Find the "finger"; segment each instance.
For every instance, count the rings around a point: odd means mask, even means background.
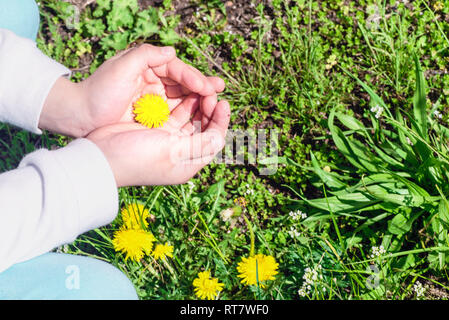
[[[212,76],[213,77],[208,77],[209,82],[211,83],[217,93],[220,93],[224,91],[225,87],[225,83],[221,78]]]
[[[169,86],[178,85],[178,83],[168,78],[161,78],[159,79],[163,82],[162,83]]]
[[[207,127],[205,132],[211,131],[215,131],[221,133],[224,139],[226,135],[230,120],[230,114],[231,114],[229,102],[225,100],[220,100],[222,101],[218,102],[214,110],[213,115]]]
[[[173,110],[182,103],[185,98],[186,97],[180,97],[178,98],[168,98],[167,101],[169,107],[170,113]]]
[[[188,89],[193,93],[197,93],[204,96],[214,94],[215,90],[211,83],[209,83],[208,79],[197,70],[194,68],[186,64],[179,59],[175,58],[168,63],[153,68],[154,73],[158,76],[162,78],[168,78],[174,81]]]
[[[183,135],[188,136],[193,135],[195,133],[195,129],[194,125],[190,122],[187,122],[180,130],[180,131]]]
[[[191,120],[192,121],[187,122],[181,129],[181,133],[182,132],[186,135],[191,135],[195,133],[199,133],[202,132],[201,117],[202,119],[202,117],[200,109],[199,107],[194,114]]]
[[[149,68],[156,67],[169,63],[175,59],[176,59],[176,53],[174,48],[170,47],[159,47],[147,44],[144,44],[140,46],[131,50],[124,54],[121,58],[126,60],[129,63],[128,66],[140,68],[143,70],[145,70]]]
[[[182,103],[179,104],[171,113],[170,118],[168,122],[174,128],[180,130],[190,119],[194,113],[195,113],[199,106],[200,99],[197,94],[191,94],[185,98]]]
[[[170,159],[172,163],[181,163],[187,160],[191,160],[210,156],[216,154],[223,147],[224,143],[224,139],[219,133],[212,131],[208,132],[199,133],[189,136],[178,136],[176,141],[174,141],[172,146],[170,149]]]
[[[209,122],[214,112],[215,108],[217,104],[217,96],[216,94],[209,96],[203,97],[202,96],[200,109],[202,114],[201,121],[201,127],[203,128],[207,128]]]
[[[201,133],[197,133],[191,136],[184,136],[180,138],[174,147],[174,156],[176,156],[178,161],[208,157],[217,153],[224,147],[226,134],[230,118],[230,107],[227,101],[223,100],[218,103],[216,107],[212,118],[207,129]]]
[[[167,97],[174,98],[175,98],[188,95],[190,92],[189,90],[185,88],[180,85],[171,86],[173,85],[169,86],[165,86],[165,89]]]
[[[172,97],[176,97],[188,95],[190,92],[190,90],[180,85],[174,81],[170,79],[166,78],[162,78],[161,81],[166,85],[167,95],[167,96]],[[207,77],[207,78],[209,82],[214,88],[214,90],[218,93],[223,91],[225,87],[224,81],[221,78],[217,77]]]

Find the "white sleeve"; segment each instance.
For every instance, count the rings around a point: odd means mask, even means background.
[[[106,159],[100,149],[93,143],[86,139],[77,139],[65,147],[55,151],[39,150],[27,155],[21,162],[18,169],[0,174],[0,273],[16,263],[21,262],[47,252],[63,244],[72,242],[78,235],[109,223],[115,218],[118,211],[118,193],[113,173]]]
[[[70,70],[46,56],[37,48],[35,43],[31,40],[19,37],[9,30],[4,29],[0,29],[0,122],[5,122],[38,134],[42,133],[38,126],[39,119],[46,98],[57,79],[61,76],[70,76]]]

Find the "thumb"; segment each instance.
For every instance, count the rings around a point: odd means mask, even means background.
[[[148,44],[144,44],[129,51],[122,56],[122,59],[126,60],[127,64],[133,67],[141,68],[145,70],[149,68],[156,67],[168,63],[173,60],[176,56],[176,50],[172,47],[161,47],[155,46]]]

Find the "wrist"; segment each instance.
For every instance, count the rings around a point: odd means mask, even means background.
[[[51,131],[56,133],[78,138],[85,136],[95,128],[91,124],[87,108],[87,104],[84,91],[80,85],[69,80],[61,76],[55,83],[45,101],[39,120],[39,128]]]

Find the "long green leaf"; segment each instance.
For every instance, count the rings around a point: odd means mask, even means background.
[[[413,111],[415,119],[417,123],[419,132],[421,137],[426,141],[428,141],[427,116],[426,103],[425,80],[423,72],[418,58],[416,54],[414,56],[415,65],[416,81],[416,86],[415,93],[413,101]]]
[[[328,121],[328,126],[332,136],[334,142],[337,147],[345,156],[351,164],[360,169],[372,172],[378,171],[377,167],[369,161],[364,160],[369,158],[371,153],[366,147],[358,143],[349,140],[344,134],[341,129],[334,125],[335,111],[335,107],[330,113]]]
[[[311,153],[311,160],[314,170],[314,171],[327,186],[331,188],[336,188],[338,189],[346,187],[346,184],[342,182],[330,172],[327,172],[322,169],[321,168],[316,158],[312,152]]]
[[[361,209],[375,204],[379,201],[369,195],[370,194],[359,192],[339,196],[335,196],[324,198],[309,200],[302,197],[303,201],[313,207],[323,210],[327,211],[332,210],[333,213],[350,212],[357,211]]]

